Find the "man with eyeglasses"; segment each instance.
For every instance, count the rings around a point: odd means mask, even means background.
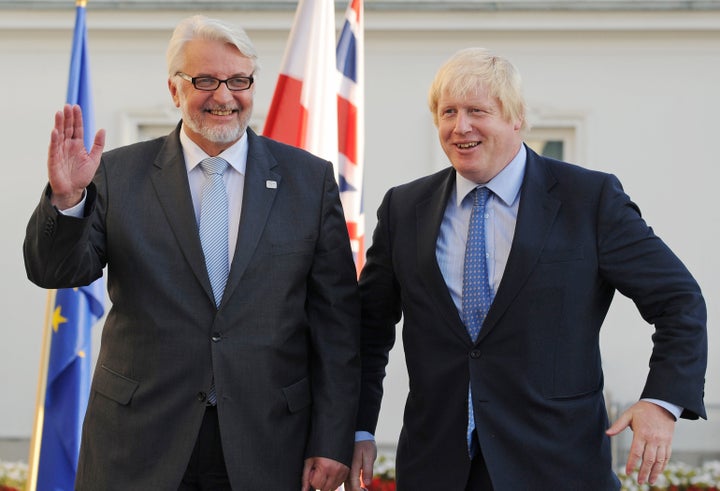
[[[100,129],[88,154],[84,147],[81,109],[68,105],[56,114],[48,155],[49,183],[28,225],[24,249],[27,277],[43,288],[66,288],[89,284],[107,271],[111,308],[106,321],[83,430],[76,489],[189,490],[250,490],[335,489],[345,480],[352,457],[355,418],[359,389],[359,306],[354,265],[332,165],[304,151],[258,136],[247,126],[252,112],[257,55],[244,30],[199,15],[181,21],[171,38],[167,55],[170,93],[183,118],[171,135],[103,152],[106,134]]]

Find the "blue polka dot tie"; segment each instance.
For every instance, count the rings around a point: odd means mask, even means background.
[[[200,165],[205,175],[205,181],[202,188],[200,214],[199,233],[207,270],[213,292],[216,306],[220,305],[229,273],[229,222],[229,216],[227,190],[223,179],[223,175],[229,163],[220,157],[213,157],[203,160]],[[217,396],[213,379],[208,393],[207,404],[214,406],[217,402]]]
[[[462,297],[462,319],[473,342],[477,340],[482,325],[493,299],[493,294],[489,284],[487,266],[487,257],[485,241],[485,229],[486,205],[490,192],[486,187],[479,187],[472,191],[473,206],[469,224],[465,255]],[[467,439],[470,456],[473,457],[475,452],[472,437],[475,427],[471,386],[468,390],[468,416]]]

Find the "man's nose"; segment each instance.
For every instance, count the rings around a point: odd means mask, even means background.
[[[217,89],[213,92],[213,98],[218,101],[230,101],[233,97],[232,90],[231,92],[225,83],[220,83]]]
[[[458,112],[455,122],[454,132],[463,134],[469,132],[471,129],[470,118],[462,112]]]

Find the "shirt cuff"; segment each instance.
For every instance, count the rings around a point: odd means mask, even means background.
[[[374,435],[366,431],[356,431],[355,434],[355,442],[371,440],[374,441]]]
[[[57,210],[60,214],[72,217],[78,218],[82,218],[84,213],[84,209],[87,195],[87,190],[83,190],[83,195],[79,203],[72,207],[64,210]]]
[[[682,407],[661,400],[649,398],[644,398],[641,400],[655,404],[667,410],[674,416],[676,420],[678,420],[683,411]]]

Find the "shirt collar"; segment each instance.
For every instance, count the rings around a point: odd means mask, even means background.
[[[247,161],[248,145],[247,130],[240,139],[217,156],[226,160],[232,168],[243,175],[245,174]],[[180,133],[180,141],[183,151],[185,159],[185,163],[188,173],[194,169],[203,160],[209,157],[198,145],[189,138],[181,126]]]
[[[524,144],[522,144],[517,154],[506,167],[484,186],[489,189],[508,206],[511,206],[516,200],[519,193],[524,175],[526,163],[527,151]],[[463,199],[479,185],[456,172],[456,194],[457,206],[460,207]]]

